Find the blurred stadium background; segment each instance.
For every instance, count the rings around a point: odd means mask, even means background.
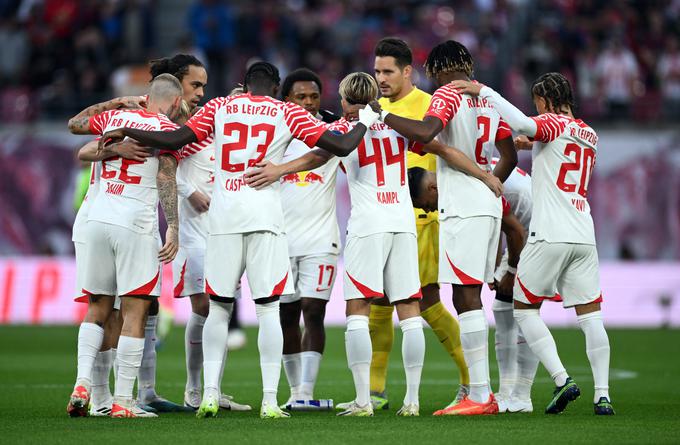
[[[578,116],[592,124],[600,136],[598,158],[589,196],[596,224],[605,300],[605,319],[614,326],[680,326],[680,13],[680,0],[552,0],[377,1],[297,0],[273,1],[163,0],[0,0],[0,303],[0,323],[79,323],[85,306],[73,303],[74,273],[71,226],[83,192],[83,166],[76,161],[75,152],[88,139],[68,134],[66,120],[88,105],[116,96],[143,93],[149,80],[147,60],[180,52],[196,54],[209,68],[208,99],[222,94],[241,81],[247,64],[258,58],[275,63],[283,74],[304,65],[318,72],[323,80],[323,107],[338,112],[337,82],[350,71],[373,71],[373,45],[384,35],[403,37],[413,48],[416,85],[429,92],[434,89],[421,68],[429,49],[445,39],[457,39],[469,47],[476,61],[475,78],[494,87],[526,112],[532,112],[528,91],[531,81],[542,72],[558,70],[570,77],[577,91]],[[181,323],[189,311],[189,302],[174,302],[169,293],[171,280],[167,274],[163,303]],[[329,321],[339,324],[345,320],[340,279],[329,309]],[[350,201],[343,175],[339,175],[339,221],[345,225]],[[575,323],[573,315],[554,306],[545,310],[552,324],[567,325]],[[246,297],[242,314],[245,322],[254,321],[251,302]],[[530,170],[530,161],[524,153],[519,163]]]

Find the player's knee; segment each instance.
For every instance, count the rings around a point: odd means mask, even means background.
[[[307,328],[314,329],[323,329],[326,310],[326,300],[302,299],[302,311],[304,315],[305,325]]]
[[[151,302],[150,306],[149,307],[149,314],[147,315],[153,316],[158,315],[160,307],[159,302],[157,298],[154,298]]]
[[[190,297],[191,300],[192,312],[203,317],[207,317],[209,312],[209,299],[206,294],[197,294]]]
[[[410,318],[415,317],[420,315],[420,309],[419,300],[415,299],[409,299],[405,300],[402,300],[395,303],[397,313],[399,320],[404,320]]]

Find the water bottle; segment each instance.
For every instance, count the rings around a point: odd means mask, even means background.
[[[333,410],[334,407],[332,399],[319,399],[317,400],[296,400],[286,406],[286,409],[292,411],[322,411]]]

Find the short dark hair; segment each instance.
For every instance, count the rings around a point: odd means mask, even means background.
[[[167,57],[153,60],[149,62],[150,68],[150,73],[153,79],[162,74],[171,74],[179,80],[182,81],[183,77],[188,73],[190,65],[191,66],[205,67],[199,59],[192,55],[184,54],[177,54],[171,57]]]
[[[427,76],[433,78],[438,74],[442,72],[453,72],[457,71],[465,73],[470,78],[473,73],[473,59],[468,49],[461,43],[453,40],[449,40],[434,47],[429,54],[426,62],[424,65]]]
[[[420,167],[412,167],[407,170],[408,176],[409,191],[412,201],[418,200],[422,194],[423,180],[427,171]]]
[[[401,39],[393,37],[387,37],[380,40],[375,47],[375,57],[393,57],[397,66],[401,69],[408,65],[412,65],[412,53],[409,47],[405,41]]]
[[[272,64],[267,62],[256,62],[249,67],[244,78],[244,91],[247,92],[254,86],[268,87],[273,85],[278,87],[280,84],[280,77],[278,68]]]
[[[290,73],[284,80],[282,84],[281,91],[282,99],[288,97],[293,86],[297,82],[314,82],[318,87],[320,94],[322,91],[322,85],[321,81],[319,77],[316,73],[311,70],[307,68],[298,68]]]
[[[532,94],[543,98],[549,102],[555,112],[564,106],[568,106],[573,110],[575,107],[575,102],[571,85],[567,78],[560,73],[554,72],[550,72],[542,75],[537,78],[532,85],[531,90]]]

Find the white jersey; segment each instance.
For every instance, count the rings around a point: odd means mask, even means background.
[[[548,113],[531,118],[536,122],[537,130],[534,140],[532,172],[533,182],[533,214],[528,239],[529,243],[541,240],[556,243],[578,243],[595,245],[595,233],[589,205],[586,197],[588,184],[595,164],[598,138],[594,130],[582,121],[565,116]]]
[[[90,205],[96,197],[99,189],[99,183],[101,172],[101,162],[92,162],[90,165],[90,178],[87,192],[79,208],[75,218],[72,230],[72,241],[77,242],[84,243],[86,238],[84,232],[88,218]]]
[[[340,241],[339,230],[336,213],[336,179],[340,158],[331,157],[326,164],[310,171],[305,171],[286,175],[281,178],[281,198],[290,257],[327,253],[338,254],[340,247]],[[293,140],[289,145],[283,157],[283,162],[288,162],[298,158],[309,152],[309,147],[301,141]]]
[[[511,211],[518,219],[528,234],[532,213],[532,183],[531,176],[517,166],[511,173],[503,185],[503,196],[507,201]],[[495,167],[499,158],[493,158],[491,167]]]
[[[144,161],[134,161],[116,156],[101,161],[101,174],[99,184],[99,192],[92,202],[89,210],[88,221],[97,221],[122,226],[138,233],[150,234],[158,231],[158,194],[156,181],[159,165],[158,156],[147,157]],[[152,131],[166,131],[178,128],[166,116],[149,112],[141,109],[133,110],[113,110],[96,115],[90,119],[90,132],[100,135],[108,131],[124,127]],[[168,152],[177,158],[177,152]]]
[[[456,147],[481,168],[487,171],[491,170],[491,161],[496,141],[512,136],[510,129],[501,119],[497,111],[490,106],[486,100],[461,94],[449,84],[438,89],[432,97],[426,116],[434,116],[441,120],[444,127],[437,139],[445,145]],[[501,200],[482,182],[458,170],[452,168],[437,156],[437,181],[439,197],[439,220],[454,217],[489,216],[501,218]]]
[[[377,122],[367,131],[358,148],[341,160],[347,174],[351,203],[351,210],[347,228],[348,236],[362,237],[379,233],[416,233],[415,220],[413,216],[413,207],[409,192],[406,162],[409,141],[384,123]],[[351,130],[356,123],[350,123],[342,119],[330,127],[345,132]]]
[[[208,212],[197,212],[187,198],[197,191],[211,198],[214,182],[215,158],[215,147],[213,138],[209,137],[200,143],[192,144],[183,147],[179,153],[181,160],[177,172],[177,188],[180,199],[178,208],[179,216],[180,243],[186,248],[205,248],[209,226]]]
[[[247,186],[243,177],[247,170],[262,161],[269,161],[280,165],[284,151],[293,138],[299,139],[312,148],[328,127],[298,105],[264,96],[254,96],[250,94],[240,94],[235,96],[215,98],[202,107],[186,124],[195,134],[199,142],[214,134],[216,150],[215,182],[209,213],[209,231],[211,235],[270,231],[278,234],[284,232],[283,214],[280,196],[280,183],[276,182],[260,191]]]

